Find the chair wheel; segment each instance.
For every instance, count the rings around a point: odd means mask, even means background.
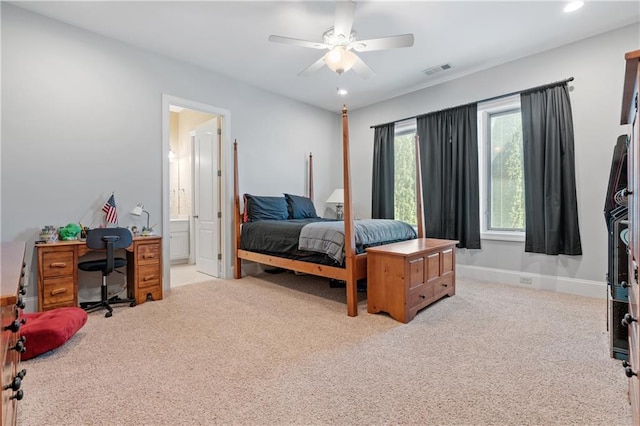
[[[130,307],[135,307],[137,305],[135,301],[134,301],[130,303]]]
[[[113,312],[109,311],[105,313],[105,317],[107,317],[107,318],[112,316],[112,313]]]

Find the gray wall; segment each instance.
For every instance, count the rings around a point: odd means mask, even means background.
[[[99,225],[101,207],[111,193],[115,192],[121,226],[133,225],[136,219],[128,213],[138,202],[143,202],[150,213],[152,222],[162,224],[162,95],[166,94],[229,110],[231,115],[231,137],[239,142],[240,191],[264,195],[285,192],[304,194],[306,157],[312,151],[314,155],[316,201],[320,210],[333,189],[328,183],[332,151],[331,142],[339,136],[339,120],[336,114],[254,88],[197,67],[171,60],[9,5],[2,2],[2,64],[1,241],[26,240],[30,282],[29,297],[34,295],[35,280],[33,246],[41,227],[48,224],[62,226],[72,222]],[[229,213],[232,199],[232,182],[227,180]],[[225,140],[225,145],[230,153],[232,140]],[[229,250],[225,255],[230,265],[232,256]]]
[[[360,160],[353,162],[353,185],[356,195],[355,204],[356,214],[362,217],[370,217],[371,193],[371,176],[373,148],[373,131],[370,126],[504,94],[574,76],[571,95],[575,135],[576,171],[579,219],[582,240],[583,256],[549,256],[524,253],[524,243],[482,240],[482,250],[458,250],[458,265],[472,266],[604,282],[606,270],[607,235],[603,211],[613,149],[617,137],[627,131],[619,125],[624,67],[624,53],[639,48],[640,26],[636,24],[618,30],[529,57],[442,84],[398,97],[391,100],[350,112],[351,146],[353,152],[357,152]]]
[[[27,262],[32,269],[33,243],[41,226],[94,221],[108,195],[115,190],[122,226],[134,223],[128,212],[137,202],[144,202],[153,217],[162,224],[162,94],[167,94],[231,111],[231,138],[239,140],[241,191],[261,194],[304,193],[305,156],[311,151],[314,155],[316,205],[324,213],[324,202],[334,188],[342,187],[340,121],[335,114],[269,93],[194,66],[177,62],[2,3],[2,64],[1,241],[27,240]],[[356,217],[370,218],[373,125],[510,92],[574,76],[572,98],[576,143],[577,187],[584,256],[577,257],[524,254],[523,243],[484,241],[482,251],[458,251],[458,265],[602,282],[606,269],[606,230],[602,212],[613,146],[617,136],[626,131],[619,123],[624,53],[638,48],[640,26],[634,25],[351,112],[350,110],[351,162]],[[30,273],[30,283],[35,284],[35,273]]]

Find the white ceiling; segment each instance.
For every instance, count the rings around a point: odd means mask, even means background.
[[[360,40],[409,33],[415,34],[415,45],[409,48],[359,53],[359,55],[377,74],[371,79],[363,80],[351,71],[339,75],[324,67],[308,78],[296,74],[318,59],[325,51],[267,42],[270,34],[321,42],[322,33],[333,25],[335,4],[331,1],[198,1],[138,1],[74,1],[68,2],[46,1],[41,2],[14,2],[15,5],[118,40],[183,61],[192,63],[257,87],[332,111],[338,111],[344,102],[354,109],[614,29],[640,21],[640,1],[587,1],[583,8],[572,14],[563,13],[564,1],[465,1],[361,1],[357,3],[354,26]],[[423,73],[423,69],[449,63],[454,68],[429,76]],[[335,89],[339,86],[348,89],[349,95],[340,97]]]

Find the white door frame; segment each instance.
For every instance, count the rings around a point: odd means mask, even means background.
[[[229,110],[165,94],[162,95],[162,212],[163,254],[163,290],[167,292],[170,288],[170,252],[169,248],[170,212],[170,167],[169,163],[170,137],[170,105],[172,105],[220,116],[222,132],[221,162],[222,170],[221,182],[220,207],[221,213],[222,267],[220,271],[221,278],[230,278],[232,274],[232,227],[233,193],[229,176],[232,176],[231,168],[233,163],[233,153],[230,128],[231,128],[231,114]]]

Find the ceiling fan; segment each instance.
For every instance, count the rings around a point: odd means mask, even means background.
[[[322,42],[317,42],[273,35],[268,36],[269,41],[323,50],[329,50],[322,57],[298,74],[300,76],[307,76],[318,70],[325,64],[332,70],[339,74],[352,69],[363,78],[367,79],[375,75],[372,69],[353,52],[363,52],[395,48],[410,47],[414,44],[414,34],[407,34],[364,40],[356,40],[356,33],[352,28],[355,12],[356,3],[352,1],[337,1],[336,6],[334,26],[328,29],[323,33]]]

